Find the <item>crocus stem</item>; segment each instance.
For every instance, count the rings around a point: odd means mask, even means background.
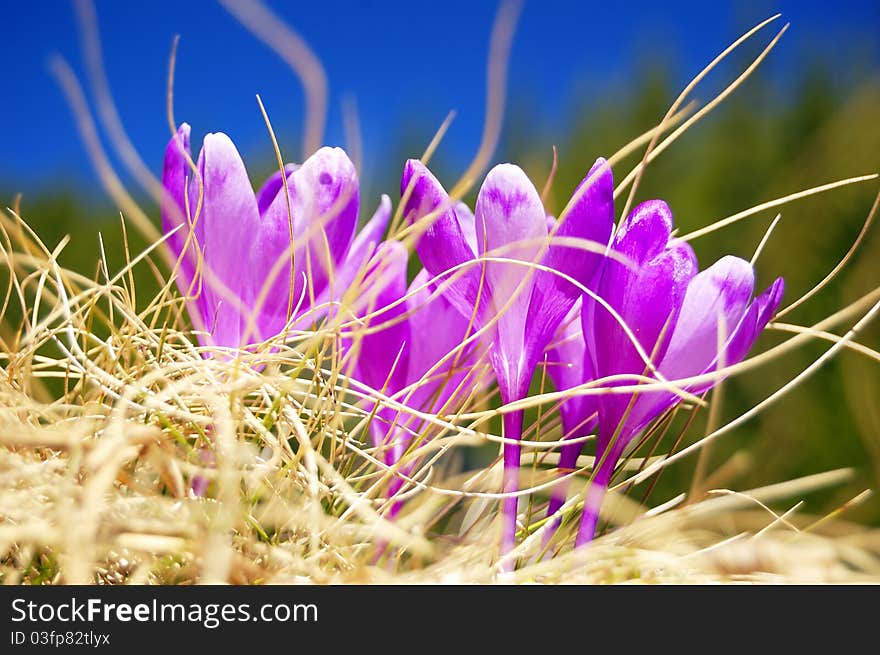
[[[385,513],[385,517],[389,520],[393,521],[397,516],[402,508],[404,500],[394,500],[397,495],[404,486],[405,478],[411,476],[416,466],[415,462],[399,467],[399,474],[393,474],[388,485],[387,496],[392,502]],[[392,469],[398,465],[404,454],[408,445],[408,440],[405,442],[401,441],[394,444],[385,454],[385,462],[389,469]],[[389,434],[386,440],[389,441],[394,438],[401,438],[395,434]]]
[[[376,542],[376,547],[372,563],[376,564],[388,550],[390,544],[385,539],[381,539]],[[386,518],[391,521],[394,521],[399,513],[403,505],[403,501],[397,500],[399,501],[394,501],[386,513]],[[389,499],[393,496],[392,492],[389,493]]]
[[[388,492],[388,498],[393,499],[403,486],[404,481],[402,477],[396,476],[390,481]],[[387,511],[386,516],[388,519],[393,521],[399,513],[403,505],[404,500],[393,500],[393,501],[390,507]]]
[[[404,483],[404,478],[399,475],[395,475],[391,480],[388,487],[387,498],[392,500],[390,507],[385,511],[385,517],[390,521],[394,521],[403,507],[404,500],[395,500],[395,496],[399,493]],[[375,565],[387,551],[389,546],[388,542],[383,539],[377,541],[373,561]],[[389,466],[393,466],[399,457],[397,454],[390,454],[386,461]],[[414,465],[409,465],[402,470],[402,473],[407,476],[411,474]]]
[[[583,547],[591,542],[594,537],[599,515],[599,511],[609,483],[614,464],[612,458],[606,456],[606,461],[602,462],[591,482],[586,494],[583,511],[579,528],[575,543],[575,548]]]
[[[519,472],[521,447],[519,443],[521,436],[523,417],[523,411],[515,411],[503,415],[504,437],[515,442],[505,442],[503,446],[503,459],[504,463],[503,478],[503,492],[510,495],[505,496],[502,501],[502,520],[501,553],[502,557],[511,551],[515,545],[517,508],[518,508],[518,497],[516,493],[519,489]],[[504,563],[504,570],[509,571],[513,570],[514,561],[509,560]]]
[[[566,444],[561,447],[559,466],[560,472],[565,473],[575,468],[577,460],[583,445],[579,440],[578,443]],[[566,500],[569,483],[567,479],[560,482],[554,489],[548,505],[547,516],[551,517],[560,509]],[[543,540],[543,547],[547,545],[559,526],[561,520],[560,516],[552,519],[550,523],[545,529]]]

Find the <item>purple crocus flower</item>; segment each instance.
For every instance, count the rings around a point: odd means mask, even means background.
[[[430,281],[430,275],[423,268],[407,288],[407,270],[408,252],[400,241],[383,242],[366,276],[372,297],[362,313],[365,329],[357,344],[348,341],[345,350],[352,349],[356,356],[353,374],[360,381],[405,405],[421,412],[453,414],[483,382],[478,365],[480,348],[478,343],[463,344],[474,331],[468,320],[452,306]],[[398,464],[415,436],[428,428],[424,420],[382,404],[370,424],[371,439],[377,448],[384,446],[384,461],[390,467]],[[392,498],[403,486],[403,477],[396,476],[390,485],[387,497]],[[402,503],[394,502],[388,514],[393,518],[398,512]],[[408,476],[415,468],[415,463],[410,463],[401,472]],[[370,327],[385,326],[371,332]]]
[[[359,204],[358,178],[354,166],[342,149],[322,147],[300,166],[288,165],[285,169],[288,194],[283,193],[284,183],[280,170],[271,176],[255,195],[243,162],[232,141],[223,133],[206,134],[197,163],[198,176],[194,176],[190,164],[190,126],[184,122],[166,148],[162,179],[166,192],[162,208],[162,229],[167,233],[183,224],[167,241],[172,256],[180,259],[176,281],[182,293],[190,299],[188,308],[194,324],[206,333],[198,335],[202,345],[242,347],[277,335],[296,317],[339,297],[355,277],[371,244],[378,242],[390,218],[390,200],[385,196],[373,218],[355,238]],[[317,311],[308,317],[317,320]]]
[[[572,245],[572,238],[605,248],[613,225],[613,190],[609,166],[600,158],[580,184],[556,228],[555,237],[568,237],[565,243],[548,243],[548,220],[538,192],[520,167],[509,164],[498,165],[489,172],[477,196],[474,219],[462,204],[452,205],[446,191],[425,166],[414,159],[406,163],[400,189],[405,200],[404,215],[412,222],[432,214],[432,219],[417,244],[417,253],[428,272],[437,278],[451,304],[480,328],[487,328],[491,342],[490,357],[502,399],[505,404],[525,398],[535,369],[563,319],[581,294],[576,285],[551,271],[559,271],[583,285],[590,280],[603,257]],[[518,482],[523,411],[514,411],[503,414],[505,442],[503,450],[505,499],[502,504],[502,554],[509,552],[515,544]],[[484,261],[475,265],[466,264],[482,256],[504,257],[512,262]],[[541,271],[529,267],[536,262],[551,270]],[[466,265],[455,272],[450,268]],[[468,226],[474,221],[473,234]],[[455,282],[445,283],[446,276]]]
[[[739,258],[727,255],[700,273],[694,252],[686,242],[670,238],[673,222],[669,206],[656,199],[637,206],[618,228],[611,248],[631,261],[629,265],[612,258],[606,258],[596,291],[619,315],[664,379],[674,384],[676,380],[706,374],[742,360],[778,307],[785,286],[781,277],[753,301],[755,280],[752,265]],[[597,464],[586,497],[576,545],[581,546],[593,539],[600,506],[616,464],[637,433],[681,398],[671,390],[656,389],[632,394],[605,394],[597,396],[598,410]],[[618,320],[594,300],[585,298],[582,316],[586,347],[596,379],[612,376],[655,376]],[[693,394],[712,388],[714,381],[683,387]],[[612,383],[629,386],[638,382],[634,379]]]

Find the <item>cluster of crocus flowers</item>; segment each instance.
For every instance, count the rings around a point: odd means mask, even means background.
[[[614,228],[613,176],[607,161],[599,159],[580,183],[558,219],[548,215],[534,185],[519,167],[506,163],[492,168],[481,185],[474,209],[451,199],[435,176],[418,160],[407,161],[401,180],[402,213],[416,237],[415,248],[424,268],[408,283],[408,250],[399,240],[381,241],[391,214],[387,196],[373,217],[357,235],[359,193],[356,169],[340,148],[322,148],[303,163],[275,173],[256,194],[234,144],[223,134],[206,135],[197,163],[190,158],[188,126],[184,124],[170,142],[165,156],[163,222],[180,286],[204,346],[242,347],[278,336],[289,328],[304,329],[327,313],[321,308],[340,298],[357,277],[362,294],[354,316],[363,329],[343,339],[343,358],[353,379],[387,397],[376,406],[369,434],[386,467],[396,472],[387,490],[391,518],[401,509],[396,496],[416,463],[401,464],[406,452],[432,432],[427,415],[453,416],[484,383],[476,365],[485,354],[497,381],[503,415],[502,554],[511,551],[516,541],[523,406],[537,368],[543,363],[557,391],[565,392],[559,407],[563,436],[558,467],[562,475],[574,470],[586,438],[596,432],[595,464],[588,483],[576,546],[593,539],[601,504],[619,460],[641,431],[684,397],[708,391],[732,365],[742,360],[778,307],[784,289],[781,278],[754,299],[755,274],[749,262],[728,255],[701,272],[691,245],[674,237],[670,207],[658,199],[640,204]],[[545,544],[555,529],[569,486],[561,479],[550,496]]]
[[[323,147],[300,165],[288,165],[271,176],[255,194],[243,161],[231,139],[223,133],[206,134],[197,162],[190,157],[190,126],[183,123],[167,145],[163,171],[164,196],[162,222],[172,257],[177,261],[177,285],[189,300],[189,311],[202,345],[238,348],[275,337],[301,317],[313,320],[344,292],[363,265],[365,256],[381,237],[390,218],[390,200],[384,196],[372,220],[356,235],[359,206],[359,185],[355,167],[342,149]]]
[[[700,272],[691,245],[671,237],[673,224],[670,209],[663,201],[648,201],[636,207],[617,229],[611,249],[631,261],[630,265],[612,257],[605,260],[596,293],[617,315],[587,295],[581,317],[585,344],[584,382],[606,379],[608,386],[627,386],[631,392],[597,395],[598,428],[595,466],[575,545],[582,545],[593,539],[600,505],[613,472],[622,454],[640,431],[682,398],[677,391],[700,393],[711,388],[720,379],[712,373],[742,360],[778,307],[785,286],[781,277],[753,301],[755,281],[751,263],[729,255]],[[644,390],[637,388],[645,378],[650,386]]]

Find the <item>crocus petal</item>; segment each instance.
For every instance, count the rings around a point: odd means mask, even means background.
[[[484,254],[497,250],[504,250],[496,256],[532,262],[541,248],[541,241],[547,234],[546,214],[537,190],[521,168],[512,164],[502,164],[494,167],[486,177],[478,195],[475,213],[476,240],[479,254]],[[492,277],[501,277],[499,273],[492,273]]]
[[[747,310],[754,290],[754,271],[749,263],[737,257],[726,256],[692,278],[689,284],[667,349],[658,367],[663,376],[674,384],[676,380],[706,373],[713,369],[719,360],[724,361],[729,355],[727,345]],[[627,418],[627,431],[636,432],[675,403],[679,397],[672,392],[657,390],[640,393]],[[714,385],[710,382],[684,387],[690,393],[700,393]]]
[[[166,243],[174,261],[180,260],[176,282],[182,294],[188,296],[198,293],[199,289],[193,282],[198,260],[198,249],[203,242],[201,238],[203,231],[201,223],[197,224],[193,236],[189,237],[189,228],[192,224],[187,215],[186,190],[188,180],[193,177],[189,162],[191,158],[190,143],[190,126],[186,123],[182,123],[177,132],[170,140],[165,152],[162,180],[164,190],[161,205],[162,225],[163,233],[167,234],[179,226],[184,225],[168,238]],[[195,311],[200,322],[204,319],[204,296],[200,294],[191,304],[191,310]],[[187,241],[190,237],[190,245],[185,256],[180,256]]]
[[[662,252],[667,247],[673,226],[673,219],[671,211],[667,204],[661,200],[650,200],[642,203],[634,208],[630,214],[621,224],[615,234],[613,246],[614,250],[638,264],[646,262]]]
[[[295,211],[299,220],[305,223],[310,243],[313,247],[313,262],[322,268],[326,278],[326,272],[345,257],[351,246],[356,230],[359,205],[359,187],[356,169],[342,148],[323,147],[304,162],[291,178],[296,186]],[[327,261],[328,249],[330,257]]]
[[[469,326],[470,320],[461,314],[443,294],[437,294],[437,285],[430,283],[431,276],[424,268],[414,279],[407,293],[407,305],[410,313],[409,320],[413,340],[410,349],[408,383],[418,383],[416,388],[407,404],[425,411],[437,412],[444,408],[448,411],[466,398],[476,378],[474,366],[481,345],[472,342],[463,347],[463,342],[476,331],[473,325]]]
[[[275,171],[266,181],[256,194],[258,209],[261,216],[265,214],[266,211],[282,188],[283,184],[281,171]],[[296,164],[288,163],[284,168],[286,175],[289,180],[290,175],[300,167]]]
[[[190,125],[183,123],[167,145],[164,158],[162,179],[164,190],[161,207],[163,233],[169,232],[186,221],[186,202],[185,198],[187,181],[190,176],[190,170],[187,158],[190,154]],[[175,257],[179,255],[186,239],[186,228],[182,228],[166,241]],[[180,269],[192,271],[193,263],[184,259]]]
[[[343,351],[350,352],[356,357],[353,369],[354,376],[363,383],[388,395],[393,395],[406,385],[408,364],[409,323],[403,315],[407,309],[405,302],[399,302],[406,291],[407,250],[401,242],[385,242],[379,246],[365,275],[365,285],[368,295],[358,313],[364,320],[364,328],[372,327],[375,331],[364,330],[355,344],[354,339],[345,339],[342,345]],[[400,436],[403,432],[397,422],[398,411],[382,403],[377,409],[369,427],[372,443],[377,447],[393,439],[395,443],[384,452],[383,459],[391,466],[400,458],[406,441]],[[384,212],[382,204],[377,212],[380,223]]]
[[[671,218],[664,202],[647,207],[639,206],[623,225],[614,243],[614,249],[626,255],[638,266],[634,269],[622,262],[612,259],[606,261],[599,287],[600,294],[618,313],[647,356],[656,364],[662,360],[676,325],[683,300],[689,283],[697,271],[696,258],[690,246],[684,242],[658,243],[668,238],[671,227]],[[584,330],[593,329],[595,342],[600,345],[595,354],[598,378],[619,374],[648,375],[650,370],[621,325],[605,308],[594,304],[591,312],[584,312],[584,320],[592,319],[592,326],[584,323]],[[626,413],[630,400],[630,395],[610,394],[599,403],[600,432],[597,447],[604,449]],[[631,424],[635,417],[630,413],[626,426],[621,426],[623,447],[638,427]]]
[[[546,215],[539,194],[522,169],[509,163],[495,166],[488,174],[479,192],[475,208],[477,244],[480,254],[537,263],[538,254],[547,235]],[[485,264],[485,281],[489,288],[488,307],[497,319],[494,330],[495,347],[492,355],[503,397],[515,388],[527,385],[543,347],[537,352],[526,350],[526,324],[536,272],[523,265],[490,261]]]
[[[734,332],[727,350],[728,356],[725,365],[729,365],[742,361],[757,339],[761,332],[776,312],[784,294],[784,280],[780,277],[757,298],[752,303]]]
[[[740,322],[748,307],[754,292],[754,270],[746,260],[731,256],[726,256],[695,276],[688,286],[679,316],[667,350],[659,368],[665,377],[671,380],[698,375],[707,370],[716,359],[724,360],[726,351],[724,347]]]
[[[611,171],[605,160],[600,158],[577,188],[569,209],[563,221],[559,223],[548,217],[548,225],[554,237],[583,239],[599,249],[607,245],[613,225],[613,181]],[[542,349],[551,338],[559,323],[583,292],[580,288],[553,272],[547,271],[537,271],[535,281],[535,287],[527,321],[530,336],[534,341],[534,348]],[[554,271],[565,274],[587,288],[592,288],[596,272],[603,259],[602,252],[591,252],[558,243],[551,243],[542,263]]]
[[[414,334],[423,336],[412,343],[408,380],[417,380],[436,364],[440,359],[460,345],[468,323],[467,319],[458,312],[442,294],[438,294],[436,285],[431,283],[431,274],[424,268],[415,276],[407,291],[407,306],[410,312],[409,320]]]
[[[289,318],[287,311],[301,302],[300,313],[308,308],[327,286],[330,271],[348,254],[356,226],[359,199],[357,174],[351,162],[342,149],[323,147],[306,160],[288,179],[289,203],[284,193],[278,193],[265,212],[251,255],[254,269],[254,297],[265,296],[260,309],[259,326],[264,339],[281,332]],[[294,285],[292,294],[290,286],[291,230],[293,234]],[[265,292],[263,287],[271,277],[271,286]]]
[[[593,380],[594,374],[591,359],[586,351],[586,343],[581,327],[581,302],[578,301],[563,321],[560,333],[547,352],[547,371],[557,391],[563,391]],[[559,408],[563,439],[570,440],[590,434],[595,430],[597,419],[597,401],[595,396],[574,395],[562,400]],[[577,459],[584,446],[583,440],[562,445],[559,449],[558,471],[567,472],[576,466]],[[560,481],[552,492],[547,511],[547,516],[553,516],[565,501],[568,489],[568,481]],[[557,517],[545,532],[544,545],[548,543],[560,522]]]
[[[338,300],[346,294],[364,266],[368,264],[367,258],[375,254],[377,248],[387,227],[391,214],[391,201],[387,195],[382,195],[379,206],[372,217],[358,233],[347,255],[334,272],[333,277],[333,293],[331,298],[331,284],[326,287],[316,301],[316,306],[320,306],[332,300]],[[316,316],[309,319],[314,321]]]
[[[688,282],[695,272],[696,266],[692,251],[686,244],[671,248],[643,265],[633,274],[603,276],[599,293],[617,312],[641,347],[642,351],[656,363],[662,359],[675,325]],[[594,308],[597,342],[602,344],[596,354],[598,371],[602,376],[620,373],[642,374],[648,368],[646,363],[617,319],[602,307]],[[630,285],[623,290],[620,284]]]
[[[455,210],[456,216],[466,242],[473,253],[478,251],[475,221],[475,217],[473,213],[466,203],[458,201],[455,205]]]
[[[406,289],[406,249],[400,242],[384,242],[374,260],[384,261],[387,268],[384,281],[375,279],[374,273],[382,268],[381,263],[373,264],[368,275],[369,288],[375,295],[375,306],[389,308],[371,319],[373,324],[390,322],[394,319],[403,319],[361,339],[355,375],[362,381],[391,395],[408,407],[427,412],[451,412],[465,400],[479,381],[477,371],[473,368],[475,347],[470,345],[458,352],[467,333],[467,321],[430,282],[431,275],[424,269],[417,275],[410,287]],[[405,411],[400,412],[388,407],[380,407],[370,427],[371,437],[375,445],[389,444],[384,456],[386,463],[391,465],[397,462],[416,434],[422,433],[424,421]]]
[[[781,299],[783,284],[781,277],[749,306],[754,284],[754,274],[751,265],[741,259],[727,256],[696,276],[689,287],[672,340],[659,369],[668,380],[695,376],[711,372],[720,365],[729,366],[741,361],[775,311]],[[636,432],[677,402],[678,396],[670,392],[655,391],[640,394],[627,419],[627,431]],[[716,380],[689,386],[685,389],[692,393],[700,393],[714,387]],[[723,328],[733,334],[726,336],[719,321],[723,315],[724,324],[735,328]],[[719,340],[725,341],[719,353]]]
[[[644,352],[656,364],[662,360],[678,319],[682,302],[689,281],[698,270],[692,249],[687,244],[681,243],[661,253],[641,269],[641,273],[633,282],[638,286],[629,295],[618,312],[633,332]],[[608,330],[605,334],[602,349],[618,348],[616,362],[599,374],[603,376],[619,373],[628,373],[638,375],[650,375],[649,369],[620,325],[606,312],[597,312],[597,320],[602,320]],[[607,404],[609,411],[603,421],[610,421],[615,424],[623,414],[629,398],[621,395],[610,395]],[[602,361],[601,352],[597,360]]]
[[[600,157],[578,186],[573,196],[571,206],[556,228],[555,237],[581,239],[598,248],[604,248],[608,243],[613,225],[613,179],[611,170],[606,161]],[[547,266],[564,273],[584,285],[588,284],[602,258],[602,254],[589,252],[561,244],[551,244],[544,261]],[[581,292],[557,276],[548,276],[555,281],[554,286],[577,298]]]
[[[453,207],[447,194],[440,183],[422,163],[416,160],[408,160],[405,166],[401,181],[401,195],[405,200],[404,215],[411,225],[438,210],[439,214],[430,221],[416,243],[416,250],[423,265],[442,285],[444,294],[463,315],[471,316],[477,301],[480,278],[478,267],[474,265],[458,269],[447,276],[442,275],[452,268],[473,260],[476,254],[469,242],[468,223],[472,216],[469,211],[458,217],[459,210]],[[447,277],[453,277],[455,282],[444,284]]]
[[[406,294],[407,282],[406,277],[408,253],[402,242],[389,241],[382,244],[366,277],[369,299],[363,311],[365,326],[374,328],[364,333],[355,348],[360,348],[357,357],[357,377],[366,384],[390,395],[405,387],[408,381],[409,356],[411,336],[409,321],[404,316],[408,310],[406,302],[399,302]]]
[[[381,240],[390,220],[391,212],[391,202],[389,196],[382,194],[379,205],[371,218],[358,233],[347,256],[346,261],[352,260],[357,261],[362,260],[371,248],[375,248]]]
[[[248,246],[258,232],[260,223],[255,196],[239,153],[228,136],[222,133],[206,134],[198,164],[204,190],[200,215],[194,219],[202,224],[206,271],[204,282],[206,307],[212,309],[205,318],[206,327],[212,334],[213,342],[218,345],[236,347],[243,345],[245,328],[250,312],[250,267],[246,266]],[[190,184],[190,206],[194,207],[198,204],[199,184]]]
[[[696,258],[690,246],[684,242],[668,243],[672,225],[671,215],[665,203],[653,201],[639,205],[621,226],[614,240],[613,249],[630,260],[633,265],[610,258],[606,261],[598,288],[599,294],[620,316],[638,340],[644,352],[656,363],[661,361],[672,334],[688,284],[697,271]],[[603,307],[597,305],[592,311],[594,327],[584,325],[585,332],[592,329],[598,346],[596,354],[597,372],[600,377],[621,373],[643,374],[647,366],[617,319]]]
[[[406,294],[408,253],[402,242],[388,241],[380,245],[365,276],[366,303],[358,313],[364,317],[364,326],[381,329],[365,331],[357,344],[348,343],[347,347],[355,347],[357,356],[355,374],[359,380],[387,395],[395,395],[408,384],[409,361],[413,337],[407,313],[408,306],[402,300]],[[376,409],[376,414],[370,425],[370,433],[374,446],[389,444],[384,456],[385,464],[392,465],[401,458],[411,435],[405,430],[411,418],[384,404]]]
[[[563,391],[580,385],[594,379],[592,360],[587,354],[581,319],[581,303],[577,302],[563,321],[560,331],[547,354],[547,372],[557,391]],[[588,433],[593,427],[593,421],[588,420],[597,412],[596,395],[574,395],[564,400],[559,407],[563,426],[563,436],[570,437]]]
[[[547,373],[557,390],[562,390],[577,386],[584,382],[584,366],[585,342],[580,317],[581,306],[579,301],[570,311],[562,323],[560,331],[548,349],[547,354]]]

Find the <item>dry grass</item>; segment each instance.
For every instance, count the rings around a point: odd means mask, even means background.
[[[102,269],[95,281],[63,268],[21,221],[5,217],[3,259],[9,276],[6,316],[18,305],[27,312],[18,331],[5,335],[0,400],[0,548],[3,582],[193,583],[352,582],[553,582],[864,581],[880,575],[880,533],[830,517],[823,520],[799,514],[798,499],[810,491],[845,480],[844,470],[742,493],[711,493],[685,505],[683,496],[652,510],[619,493],[608,497],[605,517],[614,528],[583,553],[572,553],[573,526],[564,527],[552,546],[558,555],[536,562],[540,522],[534,520],[519,550],[522,565],[512,576],[498,577],[496,522],[500,467],[461,471],[455,453],[501,439],[489,432],[491,393],[474,399],[458,422],[437,416],[405,460],[423,463],[412,479],[406,511],[394,524],[382,518],[383,490],[391,474],[365,435],[376,402],[396,403],[347,379],[334,347],[341,326],[328,322],[324,328],[237,358],[203,358],[183,328],[182,299],[168,292],[137,312],[128,266],[113,275]],[[541,437],[524,456],[524,492],[546,492],[558,426],[549,413],[525,438]],[[630,459],[618,490],[637,472],[670,460],[656,452],[650,460]],[[131,264],[157,270],[148,251]],[[378,540],[391,544],[384,558],[375,561]],[[787,502],[792,512],[776,514],[768,507]],[[529,400],[552,407],[553,393]],[[584,456],[579,474],[586,477],[592,459]],[[568,516],[577,516],[577,496],[571,497]],[[523,509],[540,517],[541,502]]]

